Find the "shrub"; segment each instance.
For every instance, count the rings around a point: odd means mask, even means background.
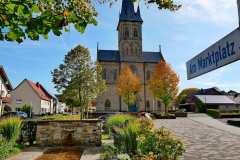
[[[136,120],[136,117],[131,115],[125,114],[120,114],[118,115],[114,115],[108,118],[108,119],[106,123],[106,128],[110,131],[112,131],[113,128],[118,127],[124,127],[122,126],[126,125],[127,122],[130,122]]]
[[[156,129],[152,132],[148,132],[147,136],[146,134],[145,136],[144,134],[139,137],[139,143],[138,147],[140,152],[140,155],[143,155],[149,157],[153,157],[153,159],[170,160],[175,160],[184,153],[185,149],[184,150],[184,146],[181,140],[171,135],[171,132],[164,128],[159,128],[161,129]]]
[[[235,127],[240,127],[240,121],[230,120],[229,120],[226,122],[230,125],[237,126]]]
[[[208,115],[214,118],[220,118],[221,116],[221,114],[219,110],[215,109],[208,109],[207,112]]]
[[[3,139],[4,139],[9,142],[14,142],[14,144],[19,137],[21,130],[21,122],[22,122],[20,118],[12,117],[4,119],[0,123],[0,134],[2,135]]]
[[[221,113],[220,118],[240,118],[240,113]]]
[[[117,130],[118,138],[117,142],[114,143],[121,153],[127,153],[129,155],[135,155],[137,152],[137,138],[140,131],[140,128],[138,123],[137,123],[131,122],[133,123],[130,123],[124,127],[120,129]]]
[[[112,145],[107,145],[103,147],[104,151],[105,152],[101,153],[100,158],[103,160],[108,160],[116,158],[117,153],[117,149]]]
[[[11,154],[18,152],[20,150],[17,146],[16,148],[16,141],[19,137],[21,129],[21,121],[19,118],[11,117],[10,118],[4,119],[0,122],[0,160],[4,160],[5,159]]]
[[[30,105],[24,104],[26,105],[23,105],[20,109],[20,111],[27,113],[28,117],[31,118],[32,116],[32,106]]]
[[[59,115],[46,115],[39,118],[42,120],[80,120],[80,115],[63,115],[57,114]]]
[[[159,159],[164,160],[174,160],[183,154],[184,150],[184,146],[182,141],[171,134],[168,130],[164,128],[158,129],[154,129],[152,121],[143,119],[138,119],[134,121],[121,128],[117,128],[114,137],[114,144],[117,149],[119,153],[125,153],[131,156],[132,159],[155,160]]]

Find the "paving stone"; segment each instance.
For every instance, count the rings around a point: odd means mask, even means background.
[[[240,160],[240,128],[233,127],[211,118],[205,115],[191,115],[187,118],[179,118],[175,120],[155,120],[155,126],[160,127],[164,126],[174,132],[177,136],[181,137],[185,141],[186,147],[186,151],[183,157],[184,160],[196,160],[194,159],[201,160]]]

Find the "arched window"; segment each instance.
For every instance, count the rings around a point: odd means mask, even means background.
[[[137,28],[134,28],[134,30],[133,34],[134,38],[137,38],[138,37],[138,33]]]
[[[125,39],[129,38],[129,28],[127,27],[125,27],[124,36]]]
[[[105,105],[104,103],[105,110],[110,110],[111,106],[111,103],[109,99],[108,99],[105,101]]]
[[[158,110],[161,110],[161,102],[159,101],[157,101],[157,104]]]
[[[137,72],[137,67],[135,65],[131,65],[130,67],[132,71],[133,74],[137,75],[138,71]]]
[[[147,71],[146,75],[146,79],[149,80],[150,80],[151,76],[151,72],[149,71]]]
[[[108,79],[107,78],[107,73],[106,69],[103,69],[103,71],[102,75],[104,80]]]
[[[148,99],[146,102],[146,110],[149,111],[150,111],[150,103]]]
[[[128,55],[129,54],[129,50],[127,46],[125,49],[125,54]]]
[[[117,69],[115,69],[112,71],[113,81],[115,81],[117,80]]]

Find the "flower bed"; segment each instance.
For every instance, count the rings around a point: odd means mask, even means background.
[[[106,160],[111,159],[124,159],[153,160],[163,159],[170,160],[175,160],[184,153],[184,146],[182,141],[178,138],[174,136],[171,132],[164,128],[155,129],[152,121],[145,119],[135,119],[128,122],[121,126],[113,126],[113,130],[114,144],[112,145],[105,146],[104,152],[102,153],[101,158]]]

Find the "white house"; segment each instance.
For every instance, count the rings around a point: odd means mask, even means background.
[[[7,110],[8,112],[9,108],[7,105],[10,101],[10,97],[9,93],[12,89],[12,86],[4,69],[3,66],[0,65],[0,114],[1,116],[5,109],[6,112]]]
[[[11,104],[10,104],[14,112],[15,111],[16,111],[24,105],[27,104],[32,106],[32,110],[33,114],[37,115],[49,113],[53,113],[53,98],[49,92],[39,83],[35,83],[29,80],[25,79],[11,92]]]

